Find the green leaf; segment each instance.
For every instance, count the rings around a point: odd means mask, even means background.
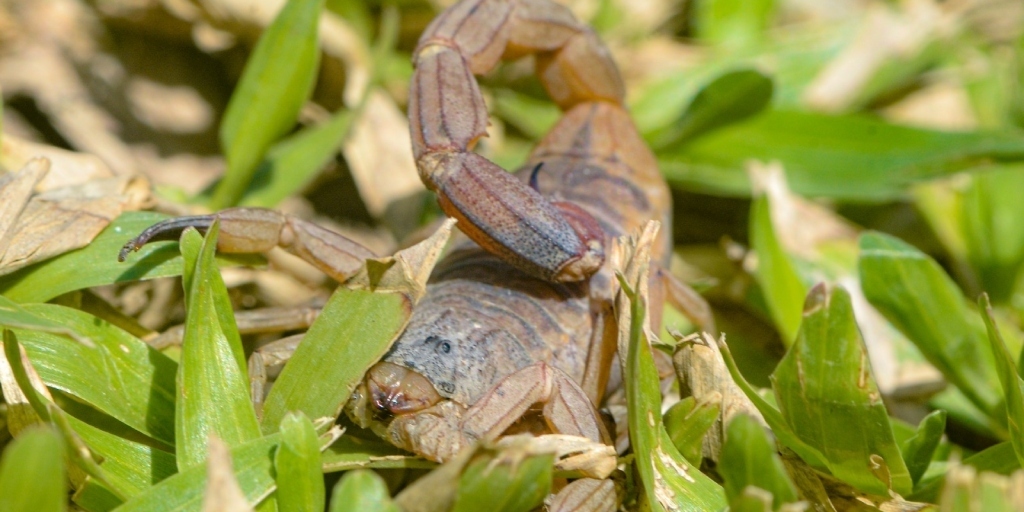
[[[207,473],[206,462],[204,461],[162,481],[145,492],[131,499],[120,508],[118,512],[127,512],[200,511],[206,487]],[[231,449],[230,453],[235,475],[246,499],[251,503],[257,503],[269,496],[274,489],[274,455],[281,441],[280,434],[273,434],[249,441]],[[322,450],[336,439],[336,432],[330,432],[320,436],[320,446]]]
[[[766,194],[754,199],[751,209],[751,244],[757,255],[757,265],[756,276],[771,315],[784,343],[788,346],[793,343],[800,325],[802,306],[807,290],[796,271],[792,262],[777,238],[771,218],[769,198]]]
[[[334,487],[332,493],[329,512],[359,512],[368,511],[391,512],[400,512],[399,508],[394,503],[389,495],[387,485],[377,473],[371,470],[357,469],[346,473]]]
[[[769,492],[772,497],[772,510],[777,510],[783,504],[799,501],[797,491],[790,479],[777,453],[777,448],[759,423],[746,414],[738,414],[729,423],[719,459],[717,469],[724,481],[723,485],[732,509],[735,502],[742,499],[744,491],[749,485]]]
[[[1002,384],[1010,439],[1020,464],[1024,467],[1024,382],[1018,374],[1014,360],[1008,349],[996,324],[993,312],[987,296],[983,294],[979,300],[979,306],[984,312],[983,317],[994,357],[996,371]]]
[[[130,498],[145,491],[154,485],[177,472],[175,459],[172,453],[140,443],[134,442],[92,426],[72,416],[67,416],[69,424],[94,454],[103,460],[100,465],[110,482],[117,491]]]
[[[961,463],[971,466],[980,472],[984,471],[1007,475],[1021,469],[1021,465],[1016,457],[1015,450],[1011,443],[1007,441],[995,445],[964,459]],[[913,495],[907,497],[913,501],[926,502],[936,502],[945,480],[945,472],[937,475],[926,476]]]
[[[286,415],[280,425],[281,443],[275,454],[275,465],[277,488],[277,502],[280,511],[316,511],[323,510],[325,505],[325,487],[321,469],[321,457],[319,443],[315,429],[311,421],[300,413]]]
[[[494,91],[494,113],[532,139],[539,139],[549,132],[563,115],[557,106],[549,100],[536,98],[511,89],[498,89]]]
[[[905,197],[908,184],[982,166],[991,162],[1024,158],[1024,137],[1013,133],[995,132],[940,132],[893,125],[861,116],[839,116],[791,111],[770,110],[748,120],[715,131],[677,149],[660,154],[660,166],[667,179],[675,186],[695,191],[734,196],[748,196],[752,193],[745,165],[751,160],[782,162],[792,191],[805,196],[822,196],[840,200],[883,201]]]
[[[700,40],[728,51],[747,50],[755,49],[761,42],[772,20],[775,8],[775,0],[705,0],[696,4],[696,27]]]
[[[20,305],[3,296],[0,296],[0,326],[11,328],[18,328],[59,334],[73,337],[81,343],[90,344],[90,340],[72,329],[62,324],[34,314]]]
[[[249,384],[240,340],[225,286],[213,262],[219,225],[215,222],[208,231],[204,241],[192,228],[183,233],[180,244],[185,261],[184,279],[187,310],[178,376],[175,424],[176,454],[179,471],[203,464],[206,460],[208,437],[215,432],[230,448],[259,437],[261,433],[249,395]]]
[[[45,512],[66,510],[66,490],[61,440],[52,428],[45,426],[27,428],[4,450],[0,466],[0,510],[7,512]]]
[[[978,274],[983,289],[991,295],[994,301],[1001,302],[1008,300],[1013,292],[1024,256],[1024,210],[1018,194],[1024,188],[1024,165],[1003,166],[992,171],[973,174],[969,185],[962,191],[961,214],[961,228],[966,244],[966,257]]]
[[[305,189],[319,173],[322,168],[336,155],[349,132],[357,111],[340,110],[328,121],[316,126],[308,127],[272,146],[252,178],[252,182],[239,202],[243,206],[249,206],[273,208],[281,201]]]
[[[411,455],[380,438],[375,435],[371,437],[358,437],[352,433],[358,431],[358,427],[348,427],[345,435],[323,452],[321,458],[323,472],[331,472],[351,470],[361,468],[413,468],[424,469],[436,467],[437,463]]]
[[[719,340],[718,345],[721,352],[723,361],[734,381],[761,414],[780,444],[795,452],[803,461],[813,468],[828,473],[828,464],[823,454],[815,447],[801,440],[787,422],[782,413],[764,398],[757,391],[741,374],[729,349],[723,340]]]
[[[764,110],[770,103],[773,92],[773,84],[771,78],[751,68],[724,72],[702,87],[693,98],[688,107],[676,121],[658,133],[647,135],[655,150],[670,149],[715,129],[743,120]]]
[[[919,482],[927,469],[944,433],[947,413],[941,409],[931,413],[922,419],[914,435],[902,443],[900,449],[909,472],[915,484]]]
[[[958,288],[935,261],[917,249],[896,238],[878,233],[866,233],[861,236],[859,265],[862,287],[866,297],[888,320],[905,334],[921,351],[923,355],[969,398],[979,408],[994,417],[1000,402],[1000,384],[992,369],[995,363],[991,351],[986,348],[984,327],[976,314],[968,308]]]
[[[457,494],[452,512],[470,512],[482,510],[497,512],[524,512],[538,508],[550,492],[552,481],[554,456],[550,454],[525,457],[520,460],[510,461],[501,459],[501,455],[491,456],[478,456],[464,469],[459,481]]]
[[[180,254],[173,242],[156,242],[148,244],[132,255],[127,263],[117,262],[117,255],[123,245],[131,238],[157,222],[166,219],[166,215],[149,212],[125,212],[103,230],[88,246],[27,267],[0,278],[0,294],[18,303],[44,302],[70,291],[96,286],[179,275],[182,267]],[[218,255],[218,262],[222,265],[255,265],[262,261],[262,257],[254,255]]]
[[[412,301],[405,294],[340,288],[333,294],[285,366],[265,401],[262,422],[264,432],[273,432],[288,411],[300,411],[312,418],[336,417],[369,367],[380,359],[404,329],[412,310]]]
[[[319,67],[318,24],[324,0],[291,0],[285,3],[279,13],[260,38],[247,63],[237,87],[229,103],[220,128],[221,143],[228,167],[223,180],[218,184],[211,202],[211,208],[217,210],[236,204],[248,187],[258,165],[271,145],[294,126],[299,112],[312,90]]]
[[[620,274],[620,283],[631,304],[631,319],[629,329],[629,345],[623,378],[627,397],[629,434],[634,453],[643,454],[635,459],[645,495],[651,509],[655,511],[672,510],[721,510],[726,504],[725,494],[722,488],[692,465],[677,451],[662,422],[660,381],[654,362],[651,345],[644,328],[647,311],[644,299],[637,295]],[[672,501],[662,504],[663,499]]]
[[[718,418],[720,411],[720,404],[716,402],[704,402],[698,403],[692,396],[683,399],[671,407],[664,415],[665,428],[671,438],[674,445],[683,457],[693,465],[699,467],[702,461],[702,449],[704,436]]]
[[[30,330],[18,330],[18,336],[40,377],[48,386],[65,392],[169,447],[174,445],[175,380],[176,363],[138,339],[115,326],[86,313],[61,306],[45,304],[29,304],[24,308],[35,315],[74,330],[89,338],[94,346],[87,346],[61,336]]]
[[[780,410],[786,421],[800,439],[819,450],[824,456],[831,474],[863,492],[885,496],[891,489],[901,495],[910,494],[913,483],[895,440],[886,409],[873,377],[865,346],[854,318],[850,296],[841,286],[829,290],[824,284],[813,287],[807,298],[801,326],[796,342],[786,354],[771,377]]]

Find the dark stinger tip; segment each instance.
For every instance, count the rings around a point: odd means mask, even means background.
[[[186,228],[193,227],[204,233],[212,224],[215,217],[211,215],[182,217],[165,220],[147,228],[141,233],[127,242],[120,250],[118,256],[118,262],[124,262],[130,252],[137,251],[151,241],[166,240],[176,240]]]

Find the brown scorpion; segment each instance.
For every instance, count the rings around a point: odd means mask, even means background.
[[[444,461],[476,440],[494,438],[511,429],[570,434],[608,443],[609,437],[597,409],[612,378],[617,332],[612,304],[617,284],[604,252],[613,238],[635,231],[647,220],[659,220],[663,226],[651,256],[664,267],[670,256],[671,197],[653,154],[640,137],[625,107],[623,82],[608,50],[589,27],[577,21],[567,8],[547,0],[462,0],[439,15],[428,27],[416,47],[408,113],[414,154],[421,178],[465,235],[435,269],[427,290],[405,330],[385,358],[370,369],[345,409],[350,417],[396,445],[433,460]],[[511,174],[471,150],[486,133],[489,114],[474,75],[490,72],[502,60],[515,59],[532,54],[540,81],[564,115],[517,173]],[[219,249],[226,252],[260,252],[279,244],[344,282],[371,252],[333,232],[270,210],[237,208],[206,216],[171,219],[152,227],[125,246],[125,252],[189,226],[203,228],[220,218]],[[665,271],[654,271],[651,279],[652,317],[657,325],[659,297],[667,299],[707,329],[713,329],[707,303]],[[543,421],[523,422],[524,417],[539,416]]]

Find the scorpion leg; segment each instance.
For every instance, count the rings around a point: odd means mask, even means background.
[[[232,208],[209,215],[168,219],[152,226],[125,244],[118,257],[119,261],[124,261],[129,253],[137,250],[150,241],[176,239],[185,229],[192,227],[204,232],[216,220],[220,220],[220,232],[216,249],[225,253],[249,253],[266,252],[277,245],[300,257],[339,282],[343,282],[360,269],[366,259],[375,256],[369,249],[339,234],[303,220],[268,209],[256,208]]]
[[[470,152],[478,139],[486,134],[488,114],[474,75],[492,70],[503,56],[510,58],[537,53],[540,79],[554,100],[565,110],[583,102],[623,103],[624,91],[621,79],[607,51],[588,27],[576,21],[567,8],[546,0],[463,0],[438,17],[426,30],[414,54],[415,71],[410,90],[409,118],[414,154],[423,182],[438,194],[440,204],[447,214],[460,220],[459,227],[478,244],[532,275],[553,281],[581,281],[599,269],[604,259],[604,236],[595,219],[575,205],[552,202],[483,157]]]
[[[652,267],[651,286],[652,301],[661,295],[674,307],[681,312],[701,330],[717,336],[717,330],[711,307],[701,295],[666,269],[659,267]],[[653,323],[653,325],[661,325],[659,323]]]
[[[561,370],[545,363],[536,363],[519,370],[504,378],[476,402],[465,414],[461,423],[461,430],[472,439],[494,439],[518,420],[535,404],[543,403],[542,414],[550,429],[555,433],[580,436],[599,442],[607,442],[608,435],[592,403],[580,386]]]

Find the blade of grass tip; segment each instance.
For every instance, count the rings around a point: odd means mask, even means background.
[[[928,467],[944,433],[947,414],[942,410],[938,410],[931,413],[922,419],[914,435],[901,444],[901,451],[909,472],[916,487]]]
[[[302,413],[290,413],[285,416],[280,425],[281,443],[275,455],[275,464],[277,488],[276,495],[279,509],[284,512],[295,511],[312,511],[323,510],[325,505],[325,486],[321,466],[321,456],[318,438],[312,422]]]
[[[771,378],[780,409],[787,423],[801,440],[814,447],[825,456],[830,472],[839,479],[864,492],[884,496],[891,490],[901,495],[910,494],[913,484],[895,439],[886,408],[873,377],[865,346],[854,317],[850,295],[841,286],[829,287],[822,283],[812,288],[805,303],[802,323],[795,343],[782,359]]]
[[[38,426],[27,429],[6,447],[0,460],[0,510],[11,512],[53,512],[66,510],[67,493],[61,441],[55,431],[47,426]]]
[[[1024,382],[1018,374],[1012,357],[995,322],[993,311],[987,294],[982,294],[979,300],[979,306],[984,313],[983,317],[991,346],[995,359],[995,366],[1004,391],[1006,412],[1011,442],[1020,464],[1024,467]]]
[[[229,102],[220,130],[221,143],[228,167],[223,179],[216,187],[210,208],[217,210],[236,204],[250,184],[252,177],[270,145],[293,127],[299,112],[311,92],[319,68],[318,23],[325,0],[292,0],[285,3],[278,14],[260,38],[247,63],[238,85]]]
[[[176,454],[179,471],[202,464],[206,461],[206,444],[212,432],[233,447],[261,436],[259,426],[249,395],[249,386],[239,337],[224,284],[213,262],[219,224],[215,222],[203,240],[195,230],[188,230],[182,235],[180,246],[185,261],[184,276],[187,309],[180,364],[178,369],[175,423]]]
[[[399,508],[392,500],[389,494],[387,485],[377,473],[371,470],[357,469],[346,473],[333,488],[330,503],[330,512],[358,512],[367,511],[392,512],[400,512]]]
[[[759,423],[746,414],[739,414],[734,417],[727,427],[725,441],[722,448],[717,467],[724,481],[723,486],[731,504],[740,499],[744,491],[748,486],[761,489],[771,494],[771,510],[777,510],[782,504],[795,502],[800,499],[778,455],[776,446]]]
[[[248,502],[235,475],[228,446],[215,435],[211,435],[208,443],[209,451],[207,462],[207,481],[202,506],[203,512],[252,512],[253,508]],[[317,509],[307,509],[312,511]]]

